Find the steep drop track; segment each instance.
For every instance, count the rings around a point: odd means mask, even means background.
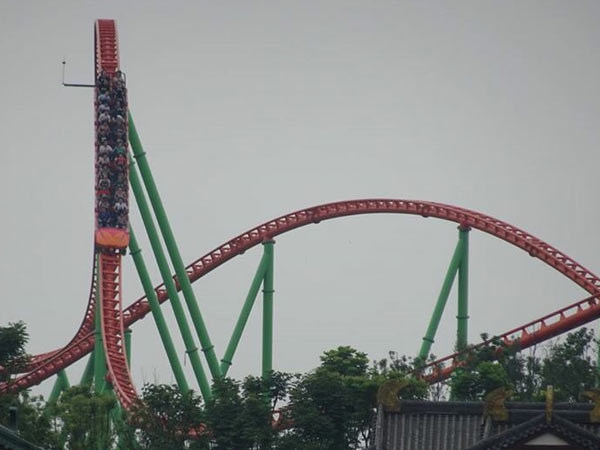
[[[101,253],[99,258],[101,270],[100,275],[100,286],[102,302],[101,325],[104,349],[109,377],[122,407],[128,409],[137,396],[135,389],[132,382],[126,356],[124,341],[124,328],[122,318],[121,289],[121,255]]]
[[[600,279],[589,270],[552,246],[530,234],[507,223],[481,213],[454,206],[431,202],[388,199],[367,199],[337,202],[304,209],[282,216],[258,226],[228,241],[186,267],[190,281],[194,282],[226,262],[268,239],[301,227],[340,217],[368,214],[385,213],[417,215],[441,219],[457,223],[462,226],[480,230],[505,241],[525,251],[530,255],[541,260],[588,291],[593,296],[515,329],[503,336],[506,340],[518,338],[527,339],[527,345],[533,345],[582,325],[600,317],[600,302],[596,299],[600,294]],[[92,350],[94,339],[93,332],[89,331],[87,335],[75,340],[17,379],[9,386],[0,386],[0,391],[23,389],[39,383],[64,368],[74,363]],[[123,311],[123,324],[127,328],[144,317],[151,309],[143,296]],[[438,361],[443,367],[435,370],[435,376],[431,376],[432,382],[448,377],[454,366],[455,354]],[[155,288],[161,303],[167,300],[166,290],[162,284]],[[85,319],[93,322],[93,316]]]
[[[122,288],[121,267],[121,251],[117,248],[98,248],[99,281],[98,281],[100,294],[101,328],[108,378],[122,407],[128,409],[137,397],[130,373],[125,350],[123,316],[121,297]],[[111,79],[119,73],[119,54],[116,25],[113,20],[97,20],[95,30],[95,41],[96,81],[101,73],[105,78]],[[98,140],[99,121],[96,120],[96,140]],[[98,89],[97,85],[95,107],[98,107]],[[98,234],[96,234],[96,244],[98,247]],[[100,145],[96,141],[96,148]],[[95,115],[98,119],[98,110]],[[98,168],[98,159],[95,160]]]

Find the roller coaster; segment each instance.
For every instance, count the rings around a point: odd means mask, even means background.
[[[138,397],[129,368],[129,328],[150,314],[154,319],[177,384],[183,392],[190,389],[174,347],[171,335],[161,310],[161,303],[170,302],[201,394],[207,399],[211,395],[209,378],[216,379],[226,375],[261,287],[263,292],[262,359],[262,376],[268,376],[273,366],[273,296],[274,238],[305,226],[342,217],[369,214],[405,214],[439,219],[458,224],[458,241],[418,356],[427,359],[454,280],[458,277],[457,353],[426,364],[422,376],[432,383],[447,379],[461,363],[461,353],[467,349],[468,323],[468,267],[469,233],[473,230],[484,232],[524,251],[530,256],[545,263],[587,291],[586,298],[497,336],[507,344],[518,343],[521,349],[530,347],[592,321],[600,317],[600,278],[558,249],[521,229],[482,213],[455,206],[426,201],[395,199],[368,199],[341,201],[302,209],[276,218],[255,227],[229,240],[186,266],[181,257],[144,150],[128,108],[127,91],[120,65],[116,23],[112,20],[97,20],[94,29],[95,51],[95,102],[96,226],[94,234],[95,249],[92,260],[92,276],[86,309],[82,322],[71,340],[61,348],[33,356],[26,367],[10,381],[0,385],[0,393],[15,392],[37,385],[53,376],[57,376],[49,401],[54,399],[69,385],[65,369],[90,354],[80,383],[93,385],[96,392],[112,391],[125,411],[131,407]],[[212,271],[259,244],[263,246],[263,253],[225,353],[219,362],[191,285]],[[128,217],[129,189],[133,192],[163,283],[154,288]],[[123,309],[121,298],[122,286],[121,263],[128,248],[145,294]],[[205,357],[210,374],[204,373],[196,338]],[[180,297],[181,291],[193,326],[188,323]],[[161,234],[167,250],[166,254],[160,240]],[[171,273],[169,258],[176,273]]]

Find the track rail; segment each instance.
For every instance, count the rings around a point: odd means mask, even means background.
[[[96,303],[96,291],[98,274],[96,264],[96,258],[94,254],[92,261],[92,276],[87,306],[80,326],[74,336],[65,347],[49,352],[36,355],[31,357],[28,364],[21,372],[28,372],[39,366],[58,354],[62,350],[70,347],[76,343],[76,342],[85,337],[94,330],[94,322]]]
[[[98,258],[99,270],[100,304],[100,319],[104,350],[106,361],[108,378],[122,407],[127,410],[136,399],[137,395],[129,370],[125,349],[123,315],[121,297],[122,287],[120,251],[116,248],[104,248],[96,248],[100,253]],[[96,76],[103,75],[110,80],[119,72],[119,56],[116,23],[112,20],[97,20],[95,30]],[[96,142],[96,172],[98,176],[98,142]],[[116,172],[114,159],[110,164],[105,162],[106,167],[113,167],[112,171]],[[96,139],[98,139],[99,121],[96,119]],[[95,107],[98,108],[98,89],[97,87]],[[98,245],[98,230],[96,236],[96,245]],[[95,115],[98,119],[98,109]]]
[[[557,336],[565,331],[572,329],[594,320],[600,316],[600,295],[593,295],[531,322],[473,346],[468,349],[436,360],[425,365],[423,374],[425,379],[431,383],[442,381],[450,377],[454,371],[463,364],[461,357],[469,352],[479,349],[489,344],[494,339],[499,339],[508,346],[517,344],[522,351],[539,343]]]
[[[113,73],[119,68],[119,57],[117,32],[114,20],[100,19],[95,22],[94,29],[95,53],[95,80],[99,73],[103,70],[108,73]],[[82,322],[78,330],[72,339],[64,348],[71,346],[82,337],[93,331],[94,326],[95,298],[97,274],[95,264],[95,256],[94,256],[92,269],[93,273],[90,291],[88,298],[88,302]],[[59,353],[61,349],[33,356],[23,371],[28,371],[38,366]]]
[[[122,318],[121,289],[121,254],[101,253],[99,259],[100,270],[101,310],[101,323],[103,343],[106,359],[109,377],[121,406],[128,409],[137,397],[131,378],[126,355],[124,340],[124,328]]]
[[[487,215],[474,211],[454,206],[431,202],[389,199],[367,199],[336,202],[299,210],[264,223],[226,242],[187,266],[186,270],[190,281],[194,282],[226,262],[268,239],[272,238],[301,227],[340,217],[368,214],[384,213],[416,215],[436,218],[453,222],[485,232],[523,250],[544,262],[585,289],[594,297],[600,295],[600,279],[592,272],[562,252],[536,237],[516,227]],[[530,336],[528,342],[533,345],[582,325],[600,317],[600,303],[585,301],[572,305],[511,331],[515,334],[520,330]],[[54,356],[31,371],[14,380],[9,386],[1,384],[0,391],[23,389],[39,383],[64,368],[76,362],[93,348],[93,332],[87,335],[61,350]],[[143,296],[123,311],[123,324],[127,328],[144,317],[151,309]],[[155,288],[160,303],[168,300],[166,290],[162,284]],[[540,327],[544,332],[536,332],[533,323]],[[442,359],[446,361],[452,360],[452,356]]]
[[[95,59],[96,69],[96,75],[102,71],[111,74],[118,70],[119,66],[119,60],[118,39],[116,25],[114,20],[106,19],[98,19],[95,24],[95,49],[96,55]]]

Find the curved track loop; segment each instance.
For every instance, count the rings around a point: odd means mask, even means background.
[[[96,303],[96,298],[97,278],[98,274],[96,268],[96,258],[94,254],[92,265],[92,277],[86,310],[82,321],[79,328],[69,343],[65,347],[53,351],[32,356],[27,367],[22,370],[22,372],[28,372],[46,362],[51,358],[63,350],[73,345],[78,341],[86,336],[94,330],[94,322]]]
[[[95,78],[100,71],[113,72],[118,69],[119,63],[119,58],[116,26],[113,20],[98,20],[95,24],[94,30],[95,52]],[[38,366],[46,362],[51,358],[58,355],[63,350],[73,345],[83,337],[93,331],[94,325],[96,282],[97,278],[96,263],[95,255],[93,258],[93,272],[90,293],[88,297],[88,303],[84,317],[78,330],[70,342],[62,349],[52,351],[32,356],[29,363],[23,371],[29,371]]]
[[[258,226],[232,239],[195,261],[186,268],[190,281],[195,281],[234,257],[241,254],[265,240],[300,227],[339,217],[377,213],[411,214],[451,221],[463,226],[477,229],[509,242],[543,261],[583,287],[595,297],[600,294],[600,280],[596,275],[574,260],[538,238],[505,222],[477,212],[449,205],[431,202],[387,199],[367,199],[331,203],[300,210],[275,219]],[[565,332],[600,317],[600,302],[587,299],[507,333],[511,336],[523,330],[531,336],[531,345]],[[16,379],[10,386],[0,385],[0,392],[7,389],[23,389],[39,383],[64,368],[76,362],[93,348],[93,333],[88,333],[30,372]],[[145,316],[151,309],[143,296],[123,311],[123,326],[128,327]],[[155,289],[161,303],[167,300],[166,290],[162,284]],[[533,333],[534,325],[544,329],[544,333]],[[442,359],[441,364],[453,361],[453,356]],[[444,372],[446,377],[451,372]]]

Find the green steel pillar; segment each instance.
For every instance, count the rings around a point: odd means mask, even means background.
[[[468,257],[469,249],[469,235],[470,227],[459,226],[459,242],[462,242],[462,248],[461,259],[458,271],[458,303],[457,326],[457,339],[456,346],[458,351],[466,349],[468,344],[468,321],[469,317],[468,308],[468,265],[469,261]]]
[[[432,345],[449,295],[457,272],[461,261],[462,251],[462,242],[460,239],[457,244],[453,255],[440,292],[431,318],[418,355],[418,358],[425,361],[429,355],[430,350]]]
[[[264,250],[264,254],[266,258],[266,267],[263,288],[263,336],[262,340],[263,346],[262,374],[265,378],[269,376],[273,368],[272,359],[273,361],[273,294],[274,252],[273,248],[275,241],[271,239],[263,242]]]
[[[596,380],[595,384],[596,388],[600,388],[600,342],[596,342],[597,349],[596,360]],[[600,335],[600,329],[597,334]]]
[[[141,175],[165,243],[172,262],[192,320],[204,352],[213,378],[217,378],[221,376],[219,364],[203,318],[194,295],[184,264],[179,251],[157,188],[132,117],[129,112],[129,137],[134,156],[138,164]]]
[[[132,329],[128,328],[124,330],[125,336],[124,342],[125,344],[126,357],[128,366],[131,367],[131,349],[132,333]]]
[[[64,368],[57,373],[57,377],[56,381],[48,398],[48,403],[55,403],[60,395],[60,393],[69,388],[70,384]]]
[[[96,394],[102,393],[105,383],[105,379],[107,370],[101,329],[101,303],[102,301],[100,285],[102,284],[100,278],[97,283],[96,292],[95,330],[94,334],[95,336],[95,341],[94,354],[95,358],[94,363],[94,390]],[[99,255],[97,255],[96,264],[99,264]]]
[[[181,392],[184,393],[189,391],[189,387],[179,360],[168,328],[149,275],[136,238],[132,228],[130,228],[130,253],[134,261],[135,266],[151,310],[152,314],[176,381]],[[127,345],[128,353],[131,345]]]
[[[62,384],[60,378],[59,379],[57,375],[57,378],[54,383],[51,391],[48,397],[47,404],[55,403],[59,397],[61,392],[63,391]]]
[[[183,339],[186,351],[189,355],[191,364],[202,394],[205,400],[210,398],[210,386],[200,360],[197,347],[187,321],[173,278],[153,220],[150,211],[147,201],[144,194],[134,161],[130,157],[130,167],[129,174],[131,187],[135,198],[156,259],[159,270],[172,306],[175,317]]]
[[[67,375],[64,369],[60,371],[59,371],[57,375],[60,380],[63,387],[63,390],[69,389],[70,387],[70,383],[68,379]]]
[[[86,385],[91,386],[93,381],[94,371],[94,367],[95,351],[93,350],[90,355],[87,362],[80,380],[80,385]]]
[[[263,254],[242,308],[240,315],[236,324],[224,356],[221,361],[221,370],[222,376],[226,376],[233,359],[236,350],[256,299],[257,295],[266,272],[267,260],[266,252],[263,252]]]

